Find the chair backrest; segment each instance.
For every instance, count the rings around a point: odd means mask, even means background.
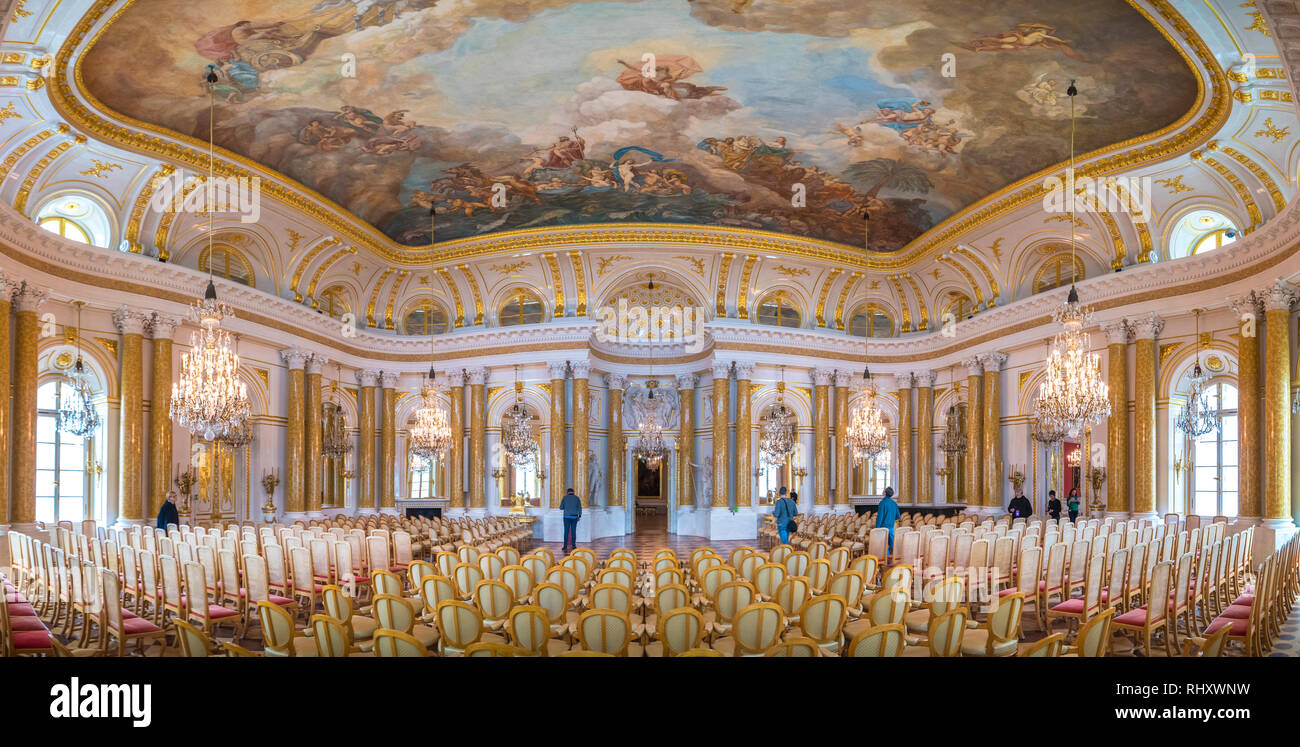
[[[838,547],[831,550],[827,556],[827,560],[830,562],[832,573],[837,574],[842,572],[848,569],[851,554],[849,548],[845,547]]]
[[[212,648],[210,639],[205,633],[187,622],[178,619],[173,621],[177,632],[177,645],[180,650],[182,657],[205,658],[212,656]]]
[[[969,614],[965,607],[955,607],[939,615],[931,617],[928,629],[928,639],[927,643],[932,657],[951,657],[960,656],[962,640]]]
[[[1158,562],[1154,567],[1151,577],[1150,592],[1147,604],[1147,622],[1156,622],[1164,618],[1168,608],[1169,596],[1169,587],[1172,571],[1172,562]]]
[[[633,572],[621,567],[615,568],[607,568],[601,571],[598,575],[598,583],[603,584],[616,584],[629,589],[633,588],[635,584],[635,576]]]
[[[439,645],[442,650],[455,653],[463,652],[466,647],[480,639],[483,633],[483,620],[477,608],[467,603],[457,600],[449,600],[438,603],[435,616],[440,635]]]
[[[1061,632],[1047,636],[1021,651],[1018,655],[1019,657],[1042,658],[1055,658],[1061,655],[1064,644],[1065,633]]]
[[[547,656],[547,644],[551,637],[550,618],[546,610],[536,605],[520,605],[512,608],[508,615],[507,625],[511,638],[517,646],[527,651],[531,655]]]
[[[372,607],[375,621],[380,628],[397,631],[408,634],[412,632],[415,622],[415,616],[410,604],[400,597],[391,595],[377,595],[373,601]]]
[[[997,602],[995,609],[991,612],[988,618],[988,628],[989,632],[988,643],[990,655],[995,645],[1004,642],[1018,639],[1021,619],[1025,600],[1025,596],[1018,592],[995,598]]]
[[[523,565],[510,565],[503,568],[500,580],[511,589],[516,600],[521,600],[531,594],[534,584],[533,576]]]
[[[705,631],[703,617],[698,611],[690,607],[679,607],[663,613],[658,622],[656,636],[663,643],[665,653],[671,656],[679,655],[687,651],[701,646]]]
[[[397,574],[387,570],[373,570],[371,573],[371,585],[377,594],[387,594],[400,596],[402,592],[402,583],[400,578]]]
[[[1045,576],[1046,588],[1053,589],[1061,587],[1064,582],[1064,574],[1067,546],[1062,543],[1053,543],[1048,549]]]
[[[845,598],[851,608],[859,607],[864,588],[864,582],[860,573],[846,570],[834,575],[827,587],[828,593],[840,595]]]
[[[866,612],[874,626],[901,624],[908,609],[909,603],[908,596],[903,589],[895,588],[880,591],[870,597],[866,606]]]
[[[453,600],[457,598],[458,594],[454,584],[449,578],[439,575],[427,576],[421,581],[420,594],[424,601],[425,609],[431,613],[435,612],[439,603],[443,601]]]
[[[824,594],[808,600],[799,611],[800,620],[799,625],[805,636],[813,639],[823,646],[838,642],[847,616],[847,602],[843,597],[832,594]]]
[[[1111,607],[1103,610],[1085,623],[1079,630],[1075,640],[1077,652],[1080,657],[1105,657],[1110,649],[1110,635],[1111,623],[1115,614],[1115,608]]]
[[[810,588],[806,578],[799,576],[788,576],[778,587],[773,599],[787,617],[792,617],[797,614],[810,596]]]
[[[654,572],[654,583],[656,587],[684,583],[683,576],[680,570],[676,568],[664,568]],[[781,571],[784,572],[783,566]]]
[[[874,584],[875,579],[879,565],[879,560],[876,556],[866,554],[858,556],[851,561],[849,568],[862,574],[867,584]]]
[[[604,609],[589,609],[581,615],[576,627],[576,634],[582,648],[625,657],[632,636],[632,625],[627,615],[616,611]]]
[[[543,582],[535,587],[534,592],[535,604],[546,611],[552,625],[558,625],[564,623],[568,609],[568,605],[570,597],[562,586],[548,582]]]
[[[592,609],[607,609],[617,611],[630,616],[632,609],[632,595],[629,589],[619,584],[610,584],[600,583],[590,589],[588,607]]]
[[[741,610],[734,616],[732,624],[732,638],[735,642],[735,656],[760,656],[779,641],[783,630],[783,614],[780,606],[769,603],[758,603],[749,605]]]
[[[430,654],[427,649],[420,641],[410,634],[395,630],[379,628],[374,632],[373,637],[375,655],[382,658],[397,657],[426,657]]]
[[[819,593],[825,590],[829,582],[832,573],[829,561],[822,559],[815,559],[809,565],[806,574],[810,584],[815,593]]]
[[[782,544],[772,548],[769,554],[769,560],[770,562],[783,564],[785,559],[795,550],[792,546],[786,544]]]
[[[884,527],[879,527],[871,530],[868,536],[867,553],[878,558],[886,558],[888,555],[890,533],[888,528]]]
[[[331,658],[346,657],[352,652],[350,629],[346,623],[328,615],[317,614],[312,616],[310,621],[318,656]]]
[[[484,580],[484,575],[479,565],[463,562],[454,567],[453,579],[461,596],[469,596],[474,592],[480,582]]]
[[[869,658],[896,657],[900,655],[905,647],[906,635],[906,627],[901,624],[886,624],[871,627],[855,636],[849,644],[845,655],[854,658]]]
[[[700,588],[708,598],[712,599],[718,588],[724,584],[735,580],[735,571],[729,566],[718,565],[707,568],[700,578]]]
[[[753,574],[753,580],[756,591],[764,596],[771,597],[775,595],[776,590],[785,579],[787,575],[785,566],[777,563],[766,563],[757,567]]]
[[[577,596],[580,585],[578,574],[572,568],[568,568],[557,566],[549,569],[546,576],[547,582],[558,585],[562,588],[571,600]]]
[[[677,584],[656,587],[654,602],[656,612],[661,618],[667,613],[678,608],[690,606],[690,597],[689,590],[683,585]]]
[[[491,579],[496,580],[500,578],[501,573],[505,566],[504,560],[498,555],[494,553],[489,553],[480,555],[477,563],[485,579]]]
[[[888,568],[885,572],[881,582],[881,588],[888,588],[901,587],[908,590],[910,595],[914,579],[914,572],[912,567],[908,565],[896,565]]]
[[[756,601],[756,595],[754,587],[746,581],[733,581],[722,585],[717,590],[714,597],[714,608],[720,622],[730,623],[735,614],[742,608]]]

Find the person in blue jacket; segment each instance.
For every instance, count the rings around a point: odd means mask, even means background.
[[[157,517],[156,524],[157,528],[166,530],[169,524],[174,524],[179,525],[179,517],[177,508],[175,504],[177,494],[174,490],[168,492]]]
[[[779,491],[779,497],[773,508],[773,514],[776,524],[781,544],[788,544],[790,531],[788,525],[798,514],[797,505],[787,494],[787,487],[781,487]]]
[[[563,552],[567,554],[576,548],[576,528],[582,513],[582,503],[572,488],[568,488],[560,504],[564,525],[564,541]]]
[[[884,496],[877,509],[876,528],[889,528],[889,551],[891,555],[896,523],[900,516],[900,511],[898,505],[893,499],[894,491],[892,487],[885,487]]]

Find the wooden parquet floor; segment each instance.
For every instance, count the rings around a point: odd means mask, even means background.
[[[669,534],[667,530],[667,515],[661,515],[637,517],[635,534],[603,538],[587,543],[580,543],[579,547],[588,547],[595,551],[599,559],[604,559],[610,551],[620,548],[629,548],[640,558],[650,559],[656,550],[664,548],[672,549],[680,556],[698,547],[709,546],[725,557],[735,548],[747,545],[757,547],[757,540],[731,541],[711,541],[706,537]],[[542,542],[535,545],[547,548],[560,557],[562,542]]]

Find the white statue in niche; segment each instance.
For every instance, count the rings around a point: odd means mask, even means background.
[[[712,506],[713,459],[706,458],[702,463],[694,462],[689,463],[692,469],[695,481],[695,493],[697,497],[696,506]]]
[[[588,507],[590,507],[598,505],[597,498],[604,479],[604,473],[597,457],[593,450],[588,450],[587,459],[587,467],[588,477],[587,494],[586,498]]]
[[[624,421],[629,427],[634,429],[650,415],[666,432],[678,430],[679,426],[680,400],[677,391],[671,387],[659,386],[652,389],[644,386],[636,386],[627,388],[624,400]],[[649,396],[653,390],[654,397]]]

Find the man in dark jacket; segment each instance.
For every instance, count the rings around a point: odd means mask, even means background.
[[[1018,488],[1017,494],[1010,503],[1008,509],[1013,519],[1029,517],[1033,514],[1033,506]]]
[[[562,513],[564,525],[564,541],[563,552],[567,554],[576,548],[576,528],[582,513],[582,503],[572,488],[568,488],[562,499],[560,506]]]
[[[168,492],[157,517],[156,524],[157,528],[166,530],[169,524],[174,524],[179,525],[179,516],[177,508],[175,504],[176,494],[175,490]]]

